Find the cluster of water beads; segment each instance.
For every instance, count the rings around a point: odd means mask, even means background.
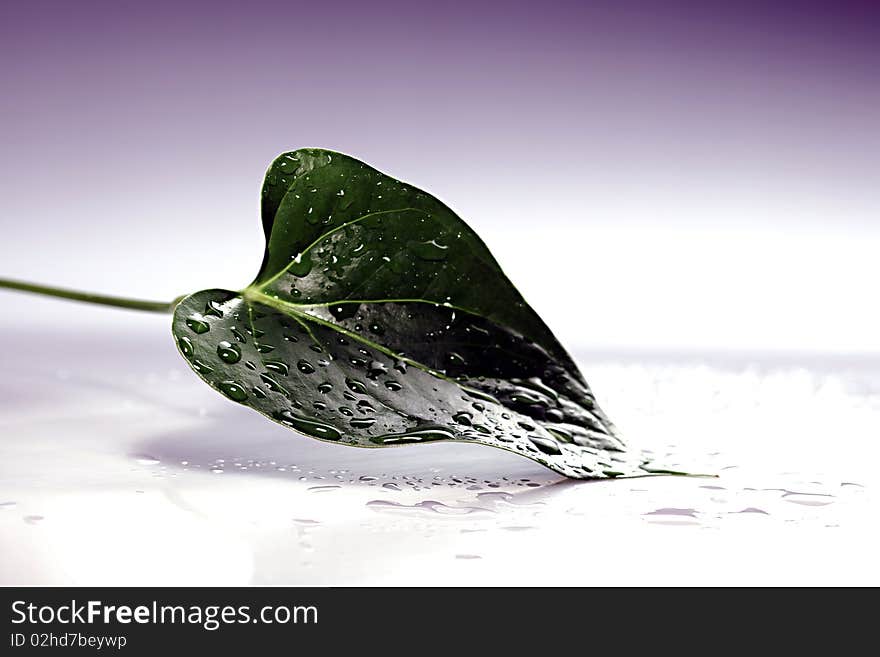
[[[445,488],[458,488],[471,492],[537,488],[557,480],[549,472],[546,477],[530,478],[502,476],[495,478],[482,478],[461,474],[433,474],[429,475],[380,473],[376,474],[362,474],[346,469],[317,469],[290,462],[280,462],[276,460],[239,457],[220,457],[200,462],[193,457],[163,463],[157,458],[140,454],[131,457],[140,465],[165,471],[179,469],[184,472],[208,472],[217,474],[232,473],[250,474],[259,473],[280,477],[288,477],[292,480],[321,487],[334,486],[351,486],[376,488],[394,492],[410,491],[420,492]]]
[[[193,458],[165,463],[148,454],[139,453],[131,456],[139,466],[150,469],[162,468],[208,472],[266,473],[300,482],[308,494],[330,494],[348,487],[373,489],[380,494],[365,502],[371,511],[405,516],[436,515],[452,518],[460,516],[481,517],[486,512],[501,512],[500,504],[520,505],[528,500],[534,505],[553,489],[542,490],[538,498],[527,496],[517,501],[516,492],[541,488],[559,480],[553,476],[532,478],[502,476],[494,479],[438,471],[427,474],[360,473],[350,469],[324,469],[266,459],[224,457],[198,463]],[[670,479],[632,480],[603,484],[626,493],[620,498],[628,500],[624,516],[656,525],[713,529],[730,522],[795,522],[837,527],[837,523],[822,520],[831,504],[857,501],[866,488],[854,481],[843,481],[827,484],[801,476],[778,476],[773,480],[787,483],[782,487],[762,486],[759,478],[728,475],[727,480]],[[645,507],[638,494],[658,484],[671,485],[667,504]],[[532,526],[518,521],[494,528],[512,532],[525,531]],[[591,515],[595,511],[578,504],[575,515]],[[451,503],[450,489],[461,491]],[[658,502],[664,496],[653,494],[652,498]],[[704,491],[702,498],[694,493]]]
[[[441,425],[419,425],[414,429],[371,436],[370,441],[382,445],[456,439],[461,435]],[[294,428],[317,437],[329,440],[341,440],[343,433],[335,427],[320,421],[305,418],[291,411],[286,410],[275,413],[276,419]],[[472,429],[470,433],[464,432],[465,437],[481,437],[477,433],[487,435],[495,434],[497,439],[507,442],[517,437],[505,429],[493,430],[484,425],[473,421],[473,412],[460,411],[452,415],[452,421]],[[376,417],[356,417],[355,409],[362,414],[375,413],[374,409],[368,401],[360,399],[353,408],[341,405],[337,410],[341,415],[349,417],[349,425],[357,429],[367,429],[376,424]],[[557,441],[529,434],[528,439],[534,447],[518,444],[517,449],[528,451],[537,451],[550,456],[559,456],[563,453]],[[232,380],[222,380],[217,385],[222,392],[235,401],[244,401],[248,396],[242,385]],[[388,367],[378,361],[355,358],[350,358],[352,364],[366,367],[368,379],[387,373]],[[363,382],[351,377],[346,377],[345,385],[355,395],[369,395],[369,390]],[[228,362],[239,360],[233,345],[226,343],[218,347],[219,356]],[[290,368],[282,361],[268,361],[263,364],[270,371],[286,376]],[[264,374],[260,377],[270,391],[282,392],[284,387],[268,374]],[[312,374],[318,370],[308,361],[300,358],[296,369],[305,374]],[[403,389],[402,385],[394,379],[388,379],[383,384],[388,391],[396,392]],[[327,394],[333,388],[331,383],[324,381],[317,386],[318,393]],[[484,405],[462,396],[462,401],[470,401],[474,411],[483,412]],[[328,408],[326,402],[317,399],[312,405],[318,411],[324,411]],[[554,438],[563,440],[571,438],[561,429],[553,433]],[[519,423],[525,431],[534,431],[535,427],[531,424]],[[605,474],[610,475],[615,467],[608,462]],[[490,418],[489,422],[498,426],[499,422]],[[255,388],[254,392],[259,395],[261,389]],[[368,352],[360,350],[369,357]]]

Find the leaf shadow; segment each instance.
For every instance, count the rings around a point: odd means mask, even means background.
[[[570,487],[601,483],[610,484],[612,480],[592,481],[567,479],[529,459],[501,450],[481,445],[450,442],[379,448],[360,448],[323,442],[271,424],[255,414],[232,407],[198,419],[195,425],[146,438],[135,446],[138,454],[157,460],[172,473],[213,473],[236,477],[241,476],[279,479],[318,490],[322,487],[375,487],[385,493],[410,490],[422,493],[455,489],[468,494],[498,492],[516,496],[525,501],[534,501],[547,494],[562,491]]]

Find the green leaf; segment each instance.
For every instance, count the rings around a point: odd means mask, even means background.
[[[252,284],[240,292],[214,289],[198,292],[183,299],[174,311],[173,329],[180,351],[199,376],[225,396],[301,433],[347,446],[378,447],[449,440],[482,444],[517,452],[571,478],[595,478],[646,473],[640,453],[628,450],[599,406],[573,360],[509,281],[482,241],[454,212],[432,196],[345,155],[324,150],[306,149],[283,154],[272,163],[262,189],[262,216],[267,245],[261,269]]]

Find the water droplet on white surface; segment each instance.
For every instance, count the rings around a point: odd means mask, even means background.
[[[320,486],[316,486],[310,487],[306,490],[313,493],[320,493],[329,492],[341,488],[341,485],[322,485]]]

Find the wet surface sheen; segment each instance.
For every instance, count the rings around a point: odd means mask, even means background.
[[[2,393],[0,464],[0,583],[181,584],[305,583],[316,584],[413,584],[878,583],[877,436],[880,425],[880,364],[876,359],[792,358],[746,355],[732,359],[646,354],[581,358],[622,427],[645,447],[681,466],[719,473],[719,479],[665,477],[587,482],[568,480],[526,458],[478,445],[436,442],[406,449],[354,449],[301,437],[227,401],[193,377],[167,337],[162,317],[138,333],[119,332],[112,323],[62,339],[44,329],[15,331],[30,337],[6,355]],[[357,400],[348,404],[358,418]]]

